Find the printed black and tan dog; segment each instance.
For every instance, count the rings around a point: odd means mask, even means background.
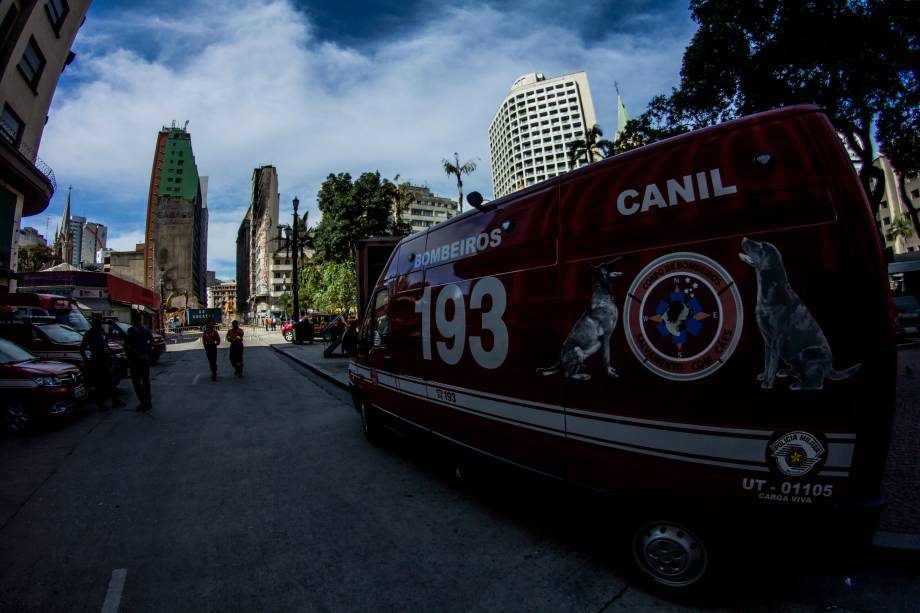
[[[790,286],[781,254],[773,244],[744,238],[741,245],[743,253],[739,253],[740,259],[755,268],[758,288],[755,316],[765,344],[765,362],[763,372],[757,376],[762,388],[769,389],[774,386],[775,378],[790,376],[798,380],[790,385],[791,390],[822,390],[825,379],[838,380],[846,379],[858,371],[862,364],[857,364],[841,371],[834,370],[831,348],[821,328],[806,306]],[[781,359],[789,368],[778,368]]]
[[[623,274],[611,269],[617,259],[597,266],[591,266],[593,285],[590,305],[575,324],[562,345],[559,362],[549,368],[538,368],[536,373],[546,376],[562,373],[568,378],[576,380],[589,380],[591,375],[580,372],[586,359],[601,349],[606,376],[613,378],[618,376],[616,370],[611,366],[609,346],[611,337],[619,317],[619,312],[612,296],[612,281]]]

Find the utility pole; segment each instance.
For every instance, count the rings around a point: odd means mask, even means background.
[[[294,341],[297,345],[302,343],[297,331],[300,322],[299,305],[298,250],[299,252],[298,239],[299,230],[298,225],[298,213],[299,199],[295,196],[293,199],[293,223],[291,235],[292,249],[292,303],[294,318]]]

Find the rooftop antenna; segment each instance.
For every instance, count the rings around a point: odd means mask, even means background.
[[[618,83],[617,81],[614,82],[615,88],[615,90],[618,96],[620,96],[620,92],[619,88]]]
[[[186,120],[184,124],[183,129],[185,131],[187,131],[187,127],[189,123],[189,120]]]

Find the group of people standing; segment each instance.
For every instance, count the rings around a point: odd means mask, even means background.
[[[277,326],[278,320],[277,316],[271,315],[272,316],[267,316],[263,318],[263,322],[265,331],[275,331]]]
[[[126,406],[118,397],[115,379],[110,367],[108,341],[103,326],[101,314],[95,313],[91,317],[91,328],[84,335],[81,343],[80,352],[84,361],[88,364],[95,388],[95,396],[97,407],[101,410],[106,409],[105,401],[111,399],[113,408]],[[140,403],[137,409],[141,411],[149,411],[152,407],[150,379],[150,356],[153,351],[153,339],[149,330],[142,325],[140,312],[132,311],[132,324],[125,334],[125,349],[134,389]]]

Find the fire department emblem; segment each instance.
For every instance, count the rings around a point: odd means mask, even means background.
[[[824,459],[825,447],[816,436],[802,431],[796,431],[778,436],[769,446],[769,453],[776,468],[785,475],[796,477],[804,476]]]
[[[721,265],[709,258],[696,253],[679,252],[656,259],[645,267],[634,280],[628,292],[625,307],[625,328],[627,340],[633,352],[644,366],[661,377],[679,381],[696,380],[710,375],[724,364],[733,352],[739,340],[743,321],[741,296],[733,280]]]

